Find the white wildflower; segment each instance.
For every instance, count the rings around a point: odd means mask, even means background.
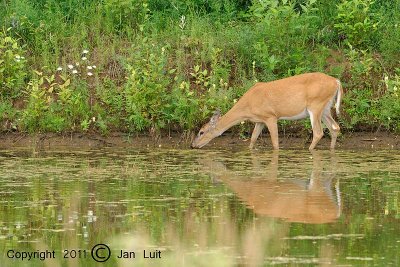
[[[22,56],[19,58],[24,59],[26,58]]]
[[[20,59],[22,57],[18,55],[15,56],[16,59]]]
[[[58,71],[62,71],[64,69],[62,67],[58,67],[57,70]]]
[[[78,71],[74,69],[72,72],[73,74],[77,74],[78,72]]]
[[[389,78],[386,74],[384,77],[384,81],[387,82],[388,82]]]
[[[180,19],[179,27],[183,30],[185,28],[186,22],[186,18],[183,14]]]
[[[91,66],[87,66],[88,71],[89,70],[92,70],[93,67]]]
[[[92,68],[95,69],[96,69],[96,65],[93,65]]]
[[[92,72],[88,72],[87,74],[88,76],[92,76],[94,74]]]
[[[69,69],[73,69],[75,67],[71,64],[69,64],[68,67]]]
[[[79,62],[75,62],[77,63],[74,65],[79,66],[80,65]]]
[[[84,49],[82,53],[85,54],[89,53],[89,52],[86,48],[85,51]]]
[[[84,61],[88,60],[87,59],[87,57],[82,57],[81,59]]]
[[[92,121],[95,122],[96,120],[96,118],[94,117],[92,117]]]

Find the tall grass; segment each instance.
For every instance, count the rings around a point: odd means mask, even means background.
[[[348,130],[375,129],[399,130],[400,118],[398,90],[400,71],[399,0],[390,2],[365,0],[321,1],[307,0],[286,1],[282,0],[242,1],[225,0],[221,1],[188,0],[162,1],[105,0],[101,1],[55,0],[30,1],[26,0],[5,0],[0,3],[1,34],[0,75],[2,88],[0,110],[1,130],[35,131],[94,131],[105,133],[110,131],[157,132],[168,129],[178,131],[195,130],[217,107],[225,111],[256,81],[267,81],[310,71],[320,71],[336,76],[342,80],[346,90],[342,123]],[[89,62],[97,67],[90,78],[81,65]],[[88,59],[83,63],[83,50],[89,50]],[[27,61],[16,63],[15,56],[23,56]],[[72,63],[80,72],[75,74],[68,67]]]

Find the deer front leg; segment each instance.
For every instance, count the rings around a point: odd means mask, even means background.
[[[258,121],[255,125],[254,129],[252,133],[251,140],[249,147],[251,149],[253,149],[254,146],[265,125],[263,124],[265,123],[258,123]]]
[[[265,123],[270,133],[271,140],[273,148],[273,149],[278,150],[279,148],[278,132],[277,119],[275,118],[270,118],[265,121]]]

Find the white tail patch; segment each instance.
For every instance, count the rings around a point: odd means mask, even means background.
[[[336,80],[338,85],[336,99],[337,97],[335,106],[336,110],[336,114],[339,115],[340,113],[340,105],[342,97],[342,86],[340,81],[338,80]]]

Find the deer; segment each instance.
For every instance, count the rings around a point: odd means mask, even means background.
[[[337,137],[340,131],[339,124],[332,118],[331,109],[336,97],[336,113],[339,117],[340,106],[343,94],[343,89],[340,81],[333,77],[323,73],[317,72],[302,74],[269,82],[258,82],[249,89],[223,117],[218,109],[210,119],[199,131],[191,145],[192,148],[201,148],[233,126],[243,121],[250,121],[255,123],[250,142],[249,148],[253,149],[256,142],[266,124],[269,131],[272,144],[274,150],[279,150],[278,131],[278,120],[297,120],[304,119],[309,115],[313,133],[313,138],[308,150],[313,150],[323,136],[323,131],[321,119],[329,130],[331,137],[330,149],[334,150]]]
[[[269,165],[260,164],[260,155],[251,153],[251,158],[253,167],[251,172],[249,172],[249,176],[241,174],[229,169],[224,163],[215,160],[211,157],[200,158],[198,161],[210,175],[215,182],[221,182],[233,191],[238,198],[250,209],[256,214],[269,217],[280,218],[288,222],[298,222],[312,224],[318,224],[335,222],[340,217],[342,209],[342,202],[338,179],[335,172],[337,168],[337,156],[333,153],[327,154],[322,151],[312,151],[312,163],[311,174],[301,175],[303,171],[295,173],[300,173],[300,177],[290,177],[290,179],[286,179],[279,174],[279,151],[274,149]],[[303,175],[309,178],[304,180]]]

